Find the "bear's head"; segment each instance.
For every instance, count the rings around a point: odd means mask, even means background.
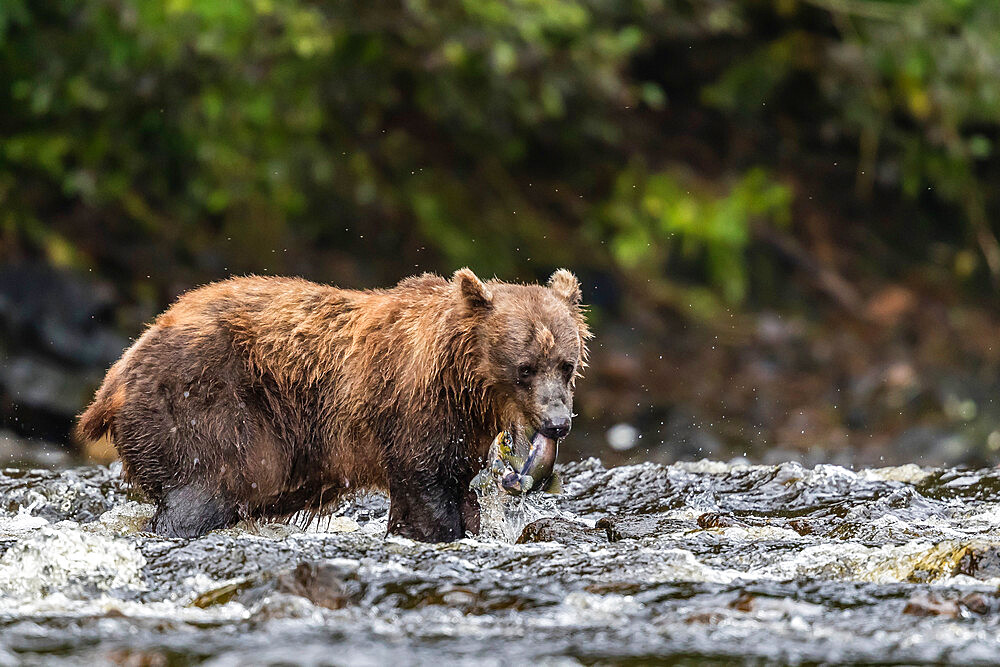
[[[454,274],[452,281],[474,325],[479,357],[475,364],[477,378],[485,383],[501,413],[499,417],[502,424],[524,431],[536,430],[553,439],[563,438],[571,429],[574,383],[586,365],[587,355],[586,344],[591,335],[586,324],[579,283],[571,272],[561,269],[552,274],[546,285],[521,285],[495,281],[482,282],[471,270],[464,268]]]

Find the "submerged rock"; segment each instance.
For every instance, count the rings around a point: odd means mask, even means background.
[[[958,575],[964,575],[985,580],[1000,580],[1000,544],[971,544],[963,551],[954,569],[953,574]]]
[[[995,613],[1000,604],[995,595],[989,595],[981,593],[971,593],[964,595],[951,595],[934,592],[919,591],[913,594],[907,601],[902,613],[918,616],[942,616],[950,618],[957,618],[973,614],[984,615],[988,613]]]
[[[608,539],[605,531],[601,528],[590,527],[585,524],[556,517],[549,517],[536,520],[525,527],[515,543],[522,544],[537,542],[557,542],[565,544],[598,543],[606,543]]]
[[[664,534],[693,529],[695,527],[692,521],[656,516],[618,514],[603,517],[596,522],[596,528],[605,530],[608,542],[617,542],[623,540],[636,540],[656,537]]]
[[[343,561],[302,562],[296,566],[273,575],[265,573],[230,582],[200,594],[191,602],[195,607],[206,608],[235,601],[249,607],[272,595],[290,595],[300,597],[317,606],[329,609],[339,609],[360,598],[363,588],[352,575],[356,572],[357,563],[345,565]]]

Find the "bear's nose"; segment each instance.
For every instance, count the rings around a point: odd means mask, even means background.
[[[567,416],[559,416],[557,417],[547,418],[543,420],[540,430],[541,433],[548,438],[557,439],[565,437],[570,431],[571,425],[571,419]]]

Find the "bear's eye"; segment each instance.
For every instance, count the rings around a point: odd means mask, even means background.
[[[518,367],[517,371],[518,379],[521,381],[527,381],[534,375],[535,371],[534,367],[529,364],[523,364]]]
[[[560,365],[560,369],[563,375],[567,377],[571,377],[574,372],[574,365],[568,361],[564,362]]]

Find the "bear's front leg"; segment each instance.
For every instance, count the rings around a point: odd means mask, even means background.
[[[462,502],[464,495],[455,480],[439,474],[410,471],[405,477],[401,476],[390,479],[390,506],[388,526],[388,533],[424,542],[450,542],[463,538],[465,531],[462,515]]]
[[[475,535],[479,534],[481,525],[480,514],[480,508],[477,494],[473,490],[468,488],[469,483],[466,483],[461,510],[463,528],[466,533],[470,533]]]

